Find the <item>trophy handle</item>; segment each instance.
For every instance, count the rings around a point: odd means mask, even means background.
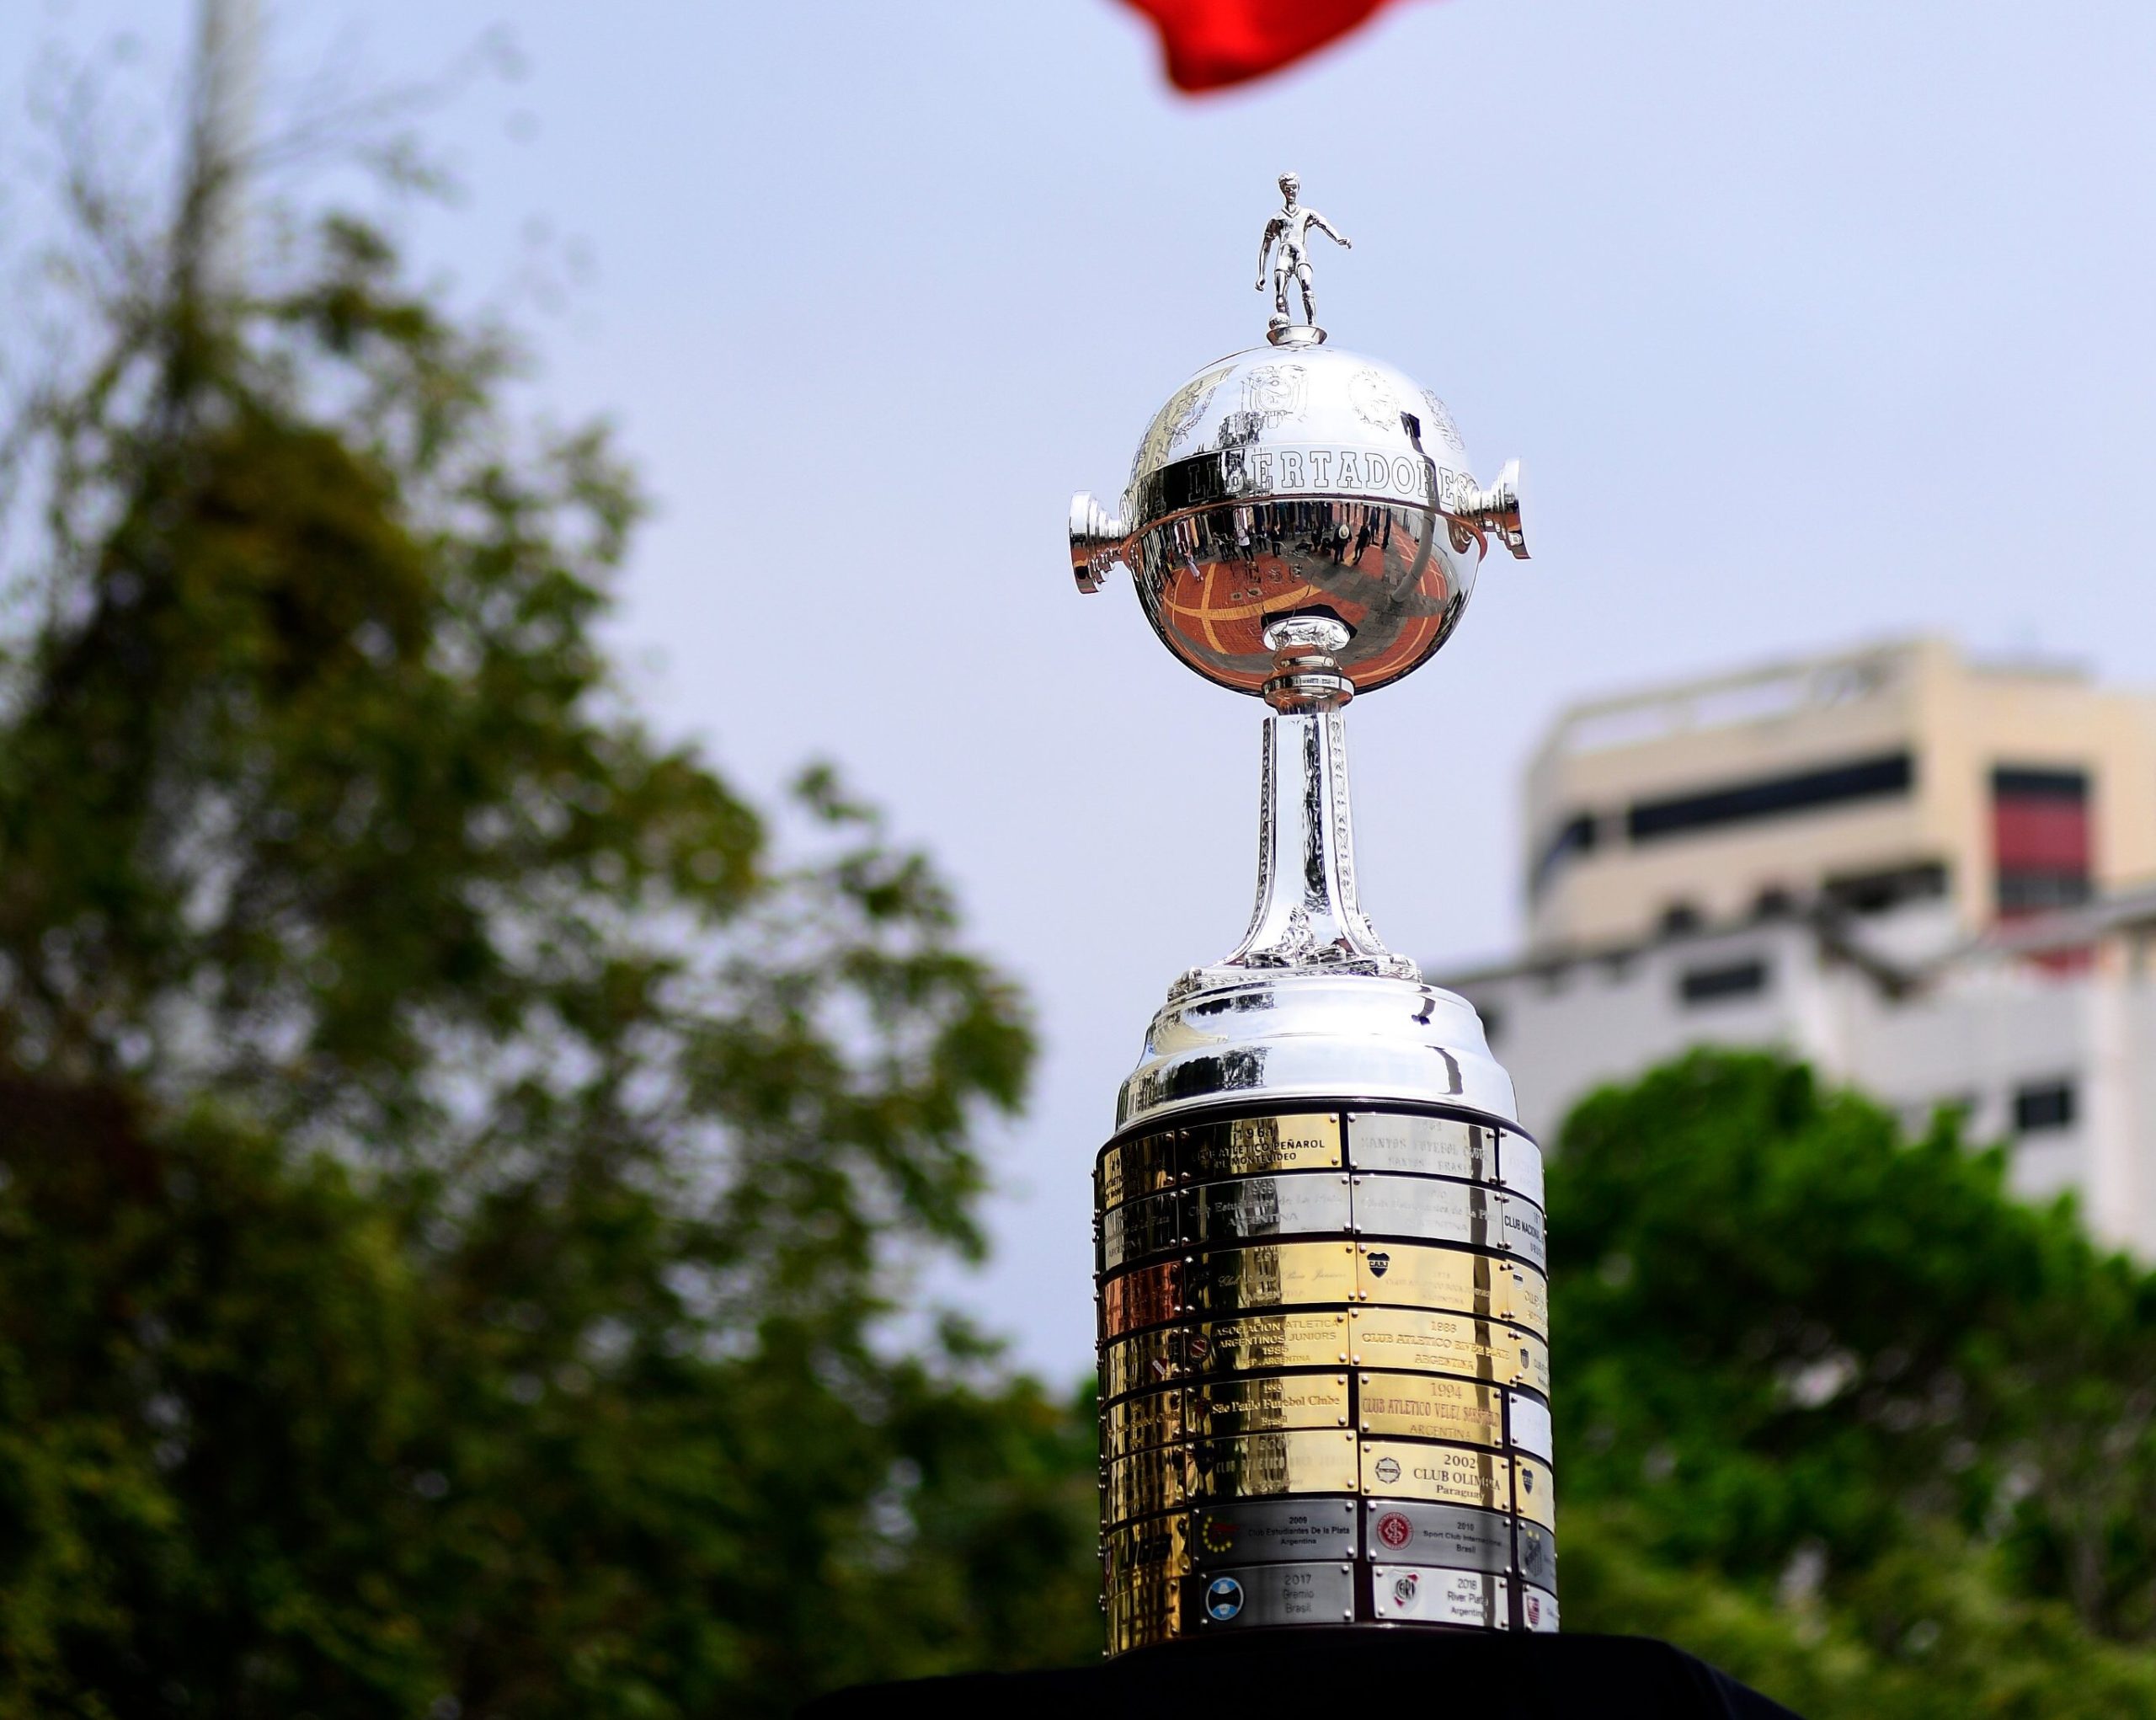
[[[1104,584],[1108,570],[1120,557],[1129,534],[1124,522],[1110,514],[1091,492],[1081,492],[1073,496],[1070,511],[1069,532],[1070,559],[1075,581],[1081,594],[1096,594]]]
[[[1521,494],[1523,485],[1521,462],[1516,459],[1506,462],[1492,486],[1476,492],[1468,499],[1464,511],[1470,521],[1483,530],[1494,532],[1515,559],[1530,559],[1524,527]]]

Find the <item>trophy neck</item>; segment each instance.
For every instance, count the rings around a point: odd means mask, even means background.
[[[1257,888],[1250,924],[1241,945],[1223,961],[1187,977],[1209,986],[1242,971],[1290,970],[1419,980],[1417,964],[1385,948],[1358,901],[1343,716],[1337,708],[1276,711],[1263,720]]]

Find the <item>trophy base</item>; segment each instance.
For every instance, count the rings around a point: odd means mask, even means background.
[[[855,1687],[814,1700],[798,1710],[802,1720],[854,1720],[918,1708],[953,1720],[1013,1715],[1119,1716],[1119,1720],[1186,1720],[1196,1714],[1500,1713],[1510,1720],[1799,1720],[1787,1709],[1669,1644],[1648,1638],[1585,1635],[1510,1637],[1311,1629],[1141,1651],[1102,1665],[1013,1673],[985,1673]]]

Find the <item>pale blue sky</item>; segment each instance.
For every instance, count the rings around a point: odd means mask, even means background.
[[[1504,950],[1518,922],[1518,769],[1553,710],[1582,694],[1913,628],[2085,660],[2110,678],[2156,683],[2148,472],[2156,459],[2156,8],[2143,3],[1404,0],[1347,45],[1272,83],[1198,102],[1169,93],[1141,24],[1109,0],[753,5],[272,0],[272,80],[288,88],[330,51],[386,81],[435,71],[497,20],[511,20],[527,76],[479,88],[433,123],[469,195],[412,226],[419,257],[474,291],[508,276],[531,222],[579,242],[595,266],[567,316],[542,324],[541,403],[560,417],[611,414],[661,504],[632,567],[618,638],[652,709],[761,791],[810,753],[832,756],[959,880],[976,933],[1031,986],[1048,1044],[1032,1114],[995,1145],[997,1260],[950,1289],[1041,1369],[1075,1375],[1091,1357],[1089,1166],[1150,1014],[1175,973],[1233,944],[1248,905],[1258,708],[1179,670],[1147,633],[1125,583],[1092,600],[1074,596],[1059,542],[1070,490],[1115,491],[1150,412],[1187,372],[1262,333],[1252,264],[1275,174],[1289,166],[1357,249],[1322,259],[1323,317],[1338,343],[1388,358],[1449,399],[1485,478],[1510,454],[1530,468],[1534,562],[1489,566],[1470,616],[1441,659],[1351,713],[1366,901],[1390,941],[1439,964]],[[0,40],[0,92],[21,90],[40,40],[89,45],[127,26],[164,67],[192,24],[184,0],[19,6]]]

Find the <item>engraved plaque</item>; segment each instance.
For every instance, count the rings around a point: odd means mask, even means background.
[[[1515,1393],[1508,1394],[1509,1418],[1508,1442],[1521,1450],[1549,1463],[1553,1457],[1550,1410],[1545,1402]]]
[[[1163,1583],[1166,1578],[1183,1574],[1191,1568],[1191,1549],[1187,1517],[1178,1514],[1152,1519],[1109,1532],[1104,1540],[1108,1589],[1126,1589],[1139,1584]]]
[[[1361,1245],[1358,1251],[1358,1294],[1360,1300],[1374,1302],[1438,1307],[1481,1316],[1502,1315],[1510,1291],[1499,1286],[1507,1275],[1503,1263],[1484,1255],[1436,1246],[1374,1242]]]
[[[1506,1458],[1485,1451],[1454,1447],[1364,1440],[1361,1447],[1362,1491],[1371,1495],[1465,1504],[1485,1509],[1503,1510],[1510,1504],[1511,1466]]]
[[[1277,1429],[1312,1428],[1345,1428],[1348,1422],[1348,1393],[1346,1374],[1289,1375],[1205,1385],[1193,1389],[1191,1417],[1194,1434],[1218,1437]]]
[[[1222,1374],[1268,1368],[1342,1365],[1348,1359],[1349,1323],[1343,1311],[1309,1311],[1247,1317],[1203,1325],[1190,1333],[1187,1350],[1188,1370],[1196,1374]]]
[[[1546,1393],[1550,1386],[1547,1346],[1539,1338],[1513,1327],[1468,1315],[1433,1310],[1358,1307],[1350,1317],[1348,1340],[1351,1359],[1360,1365],[1444,1372],[1529,1386]]]
[[[1107,1607],[1108,1648],[1111,1654],[1171,1639],[1181,1634],[1181,1584],[1171,1579],[1108,1593]]]
[[[1524,1584],[1522,1597],[1522,1619],[1526,1630],[1540,1632],[1556,1632],[1559,1629],[1557,1598],[1553,1593]]]
[[[1263,1627],[1299,1624],[1337,1625],[1353,1621],[1354,1610],[1352,1566],[1328,1562],[1249,1566],[1217,1571],[1198,1584],[1200,1627],[1206,1630],[1245,1627]]]
[[[1187,1426],[1184,1392],[1180,1387],[1145,1393],[1111,1405],[1104,1413],[1103,1455],[1112,1460],[1171,1443],[1185,1436]]]
[[[1167,1447],[1114,1461],[1109,1466],[1107,1493],[1107,1521],[1114,1524],[1182,1505],[1191,1494],[1192,1469],[1188,1451],[1181,1448]]]
[[[1102,1215],[1097,1269],[1113,1272],[1128,1262],[1175,1249],[1182,1240],[1182,1194],[1171,1190],[1131,1201]]]
[[[1338,1167],[1342,1162],[1339,1122],[1336,1114],[1319,1113],[1246,1119],[1193,1126],[1183,1130],[1182,1168],[1194,1178],[1237,1177],[1291,1170]]]
[[[1367,1504],[1363,1550],[1369,1560],[1434,1565],[1496,1573],[1509,1570],[1513,1564],[1513,1519],[1508,1514],[1467,1507],[1405,1500],[1373,1500]]]
[[[1310,1232],[1341,1234],[1350,1228],[1349,1191],[1343,1174],[1320,1172],[1289,1176],[1256,1178],[1206,1185],[1193,1191],[1193,1233],[1198,1242],[1219,1243]]]
[[[1497,1131],[1491,1126],[1449,1119],[1400,1114],[1352,1113],[1348,1119],[1349,1157],[1355,1169],[1399,1172],[1496,1182],[1499,1167]]]
[[[1508,1130],[1503,1133],[1500,1151],[1500,1180],[1506,1188],[1526,1197],[1540,1207],[1547,1208],[1545,1195],[1544,1159],[1540,1148],[1533,1140],[1514,1131]]]
[[[1102,1289],[1102,1311],[1107,1336],[1113,1337],[1139,1327],[1155,1325],[1176,1317],[1182,1311],[1182,1262],[1171,1259],[1108,1280]]]
[[[1309,1493],[1353,1493],[1357,1486],[1357,1441],[1352,1431],[1299,1430],[1215,1440],[1197,1448],[1198,1494],[1207,1501]]]
[[[1175,1181],[1175,1139],[1171,1131],[1138,1138],[1104,1151],[1097,1174],[1098,1205],[1104,1210],[1122,1205],[1124,1201],[1171,1186]]]
[[[1510,1628],[1509,1591],[1506,1577],[1481,1572],[1381,1565],[1372,1569],[1374,1616],[1380,1620],[1476,1627],[1488,1629]]]
[[[1357,1280],[1353,1245],[1343,1242],[1302,1242],[1264,1245],[1215,1252],[1199,1258],[1193,1274],[1194,1306],[1214,1314],[1291,1303],[1347,1301],[1353,1296]]]
[[[1157,1386],[1178,1377],[1183,1370],[1182,1358],[1185,1333],[1175,1328],[1159,1328],[1132,1336],[1109,1345],[1104,1353],[1102,1369],[1102,1394],[1112,1398]]]
[[[1532,1521],[1520,1521],[1517,1531],[1517,1568],[1524,1581],[1555,1591],[1556,1553],[1554,1531]]]
[[[1547,1254],[1544,1221],[1540,1209],[1523,1199],[1503,1199],[1499,1208],[1502,1225],[1502,1246],[1546,1271]]]
[[[1501,1275],[1504,1290],[1504,1306],[1499,1315],[1545,1338],[1548,1333],[1548,1301],[1547,1281],[1539,1271],[1524,1265],[1515,1265]]]
[[[1518,1456],[1513,1460],[1514,1482],[1514,1509],[1519,1515],[1554,1530],[1555,1524],[1554,1483],[1551,1471],[1546,1465],[1530,1457]]]
[[[1193,1561],[1201,1570],[1222,1562],[1246,1563],[1285,1560],[1350,1559],[1355,1552],[1355,1503],[1348,1499],[1281,1498],[1199,1508],[1192,1536]]]
[[[1421,1238],[1492,1247],[1502,1245],[1503,1196],[1496,1190],[1470,1184],[1390,1175],[1358,1175],[1353,1183],[1353,1225],[1358,1234]]]
[[[1359,1424],[1363,1433],[1447,1440],[1501,1448],[1504,1445],[1502,1393],[1494,1386],[1420,1374],[1364,1373],[1359,1375]]]

